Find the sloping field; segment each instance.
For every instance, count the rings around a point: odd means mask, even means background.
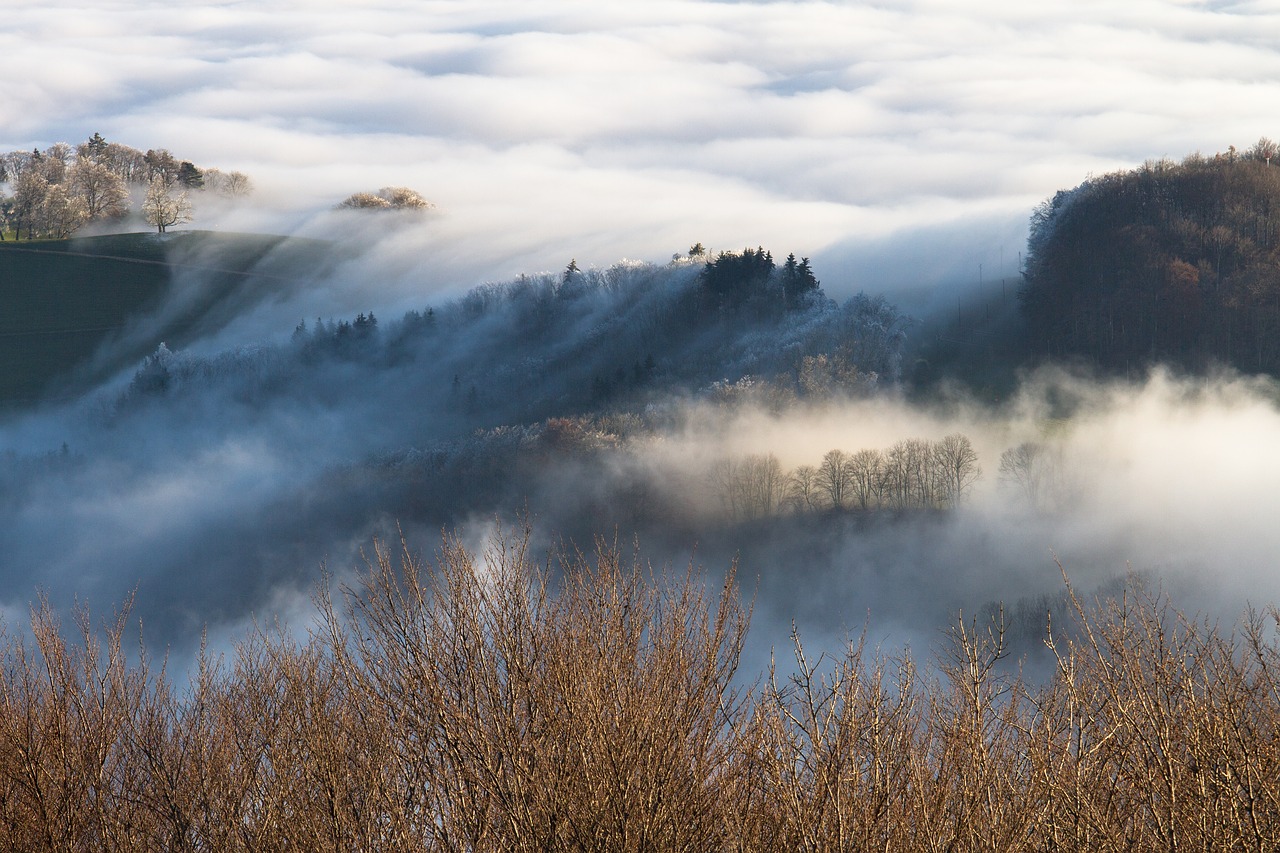
[[[142,359],[162,341],[180,345],[202,331],[214,329],[247,304],[290,287],[318,268],[326,255],[323,243],[268,235],[228,234],[192,231],[166,235],[124,234],[56,241],[0,241],[0,406],[10,409],[69,394]]]

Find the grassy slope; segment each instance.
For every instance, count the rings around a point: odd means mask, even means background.
[[[124,234],[56,241],[0,242],[0,406],[11,408],[66,393],[140,360],[162,341],[182,344],[206,324],[217,324],[220,304],[256,298],[291,282],[322,255],[320,244],[274,236],[181,231],[158,240],[155,234]],[[153,314],[178,284],[188,290],[182,310],[125,339],[121,333],[138,320]]]

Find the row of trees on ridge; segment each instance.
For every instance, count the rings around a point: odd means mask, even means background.
[[[805,305],[808,299],[820,293],[820,283],[813,272],[808,258],[796,259],[794,253],[788,256],[780,269],[776,265],[771,252],[761,247],[754,249],[748,247],[740,253],[721,251],[714,258],[706,261],[700,275],[702,287],[710,306],[723,310],[751,309],[761,312],[780,305],[792,310]],[[690,248],[689,258],[699,260],[705,257],[706,251],[699,242]]]
[[[786,472],[774,454],[758,454],[722,459],[712,467],[711,484],[730,517],[737,519],[757,519],[785,512],[807,512],[831,510],[872,510],[945,509],[959,506],[983,473],[976,452],[967,436],[956,433],[935,441],[906,438],[886,450],[866,449],[851,453],[836,448],[827,452],[818,465],[803,465]]]
[[[89,140],[74,147],[66,143],[56,143],[43,150],[11,151],[0,155],[0,184],[8,184],[10,195],[0,197],[0,238],[7,230],[20,238],[64,238],[87,223],[123,218],[129,213],[134,188],[141,197],[140,214],[160,232],[191,218],[191,204],[186,192],[204,190],[230,196],[244,196],[251,191],[250,180],[242,173],[199,168],[164,149],[141,150],[106,140],[97,132]]]

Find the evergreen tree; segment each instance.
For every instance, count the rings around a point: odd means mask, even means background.
[[[737,308],[753,301],[762,301],[766,294],[769,281],[775,267],[772,254],[760,247],[756,249],[747,248],[740,254],[721,251],[714,260],[707,262],[701,274],[702,285],[713,306],[720,308]]]
[[[95,132],[91,138],[87,141],[83,147],[83,155],[95,162],[100,162],[106,153],[108,145],[106,140],[99,133]]]
[[[204,185],[204,180],[202,172],[189,161],[183,161],[179,166],[177,173],[177,182],[186,187],[192,189],[201,189]]]

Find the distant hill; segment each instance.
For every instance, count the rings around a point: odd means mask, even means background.
[[[164,341],[180,345],[198,331],[220,326],[246,303],[294,284],[300,276],[324,263],[325,245],[313,241],[275,236],[192,231],[170,234],[122,234],[65,240],[0,242],[0,407],[11,408],[69,393],[139,361]]]
[[[1070,190],[1061,191],[1038,208],[1032,220],[1023,297],[1031,350],[1041,358],[1079,358],[1105,370],[1122,371],[1162,362],[1197,371],[1218,362],[1248,372],[1280,374],[1280,166],[1256,151],[1253,155],[1227,154],[1148,163],[1137,169],[1095,177]]]

